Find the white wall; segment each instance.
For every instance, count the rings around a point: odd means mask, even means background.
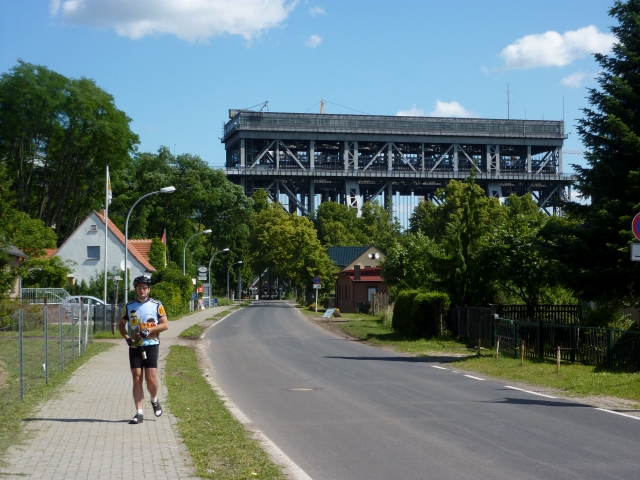
[[[77,284],[84,280],[88,283],[90,278],[104,271],[105,233],[105,225],[93,211],[90,216],[84,221],[61,247],[56,254],[63,260],[74,260],[77,264],[72,266]],[[114,267],[121,273],[120,266],[124,259],[124,245],[113,232],[109,231],[107,240],[108,258],[107,270],[110,272]],[[144,274],[151,275],[144,266],[129,252],[127,261],[130,274],[129,280]],[[100,259],[87,259],[87,246],[100,246]],[[96,225],[97,230],[91,231],[91,225]]]

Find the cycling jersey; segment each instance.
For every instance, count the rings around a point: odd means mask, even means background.
[[[137,340],[137,335],[140,330],[152,327],[158,324],[161,317],[166,315],[164,307],[160,301],[150,298],[146,301],[141,303],[137,300],[130,301],[123,309],[122,317],[128,321],[127,327],[129,332],[129,336],[134,340],[133,344],[146,346],[153,345],[159,345],[159,333],[153,333],[141,342]]]

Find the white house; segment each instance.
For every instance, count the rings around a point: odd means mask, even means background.
[[[100,212],[93,211],[60,247],[55,254],[64,261],[71,260],[75,262],[74,271],[70,280],[74,283],[84,281],[88,283],[91,278],[104,271],[105,265],[104,257],[105,247],[105,220],[104,211]],[[131,280],[141,275],[151,276],[156,270],[149,262],[148,256],[152,240],[135,240],[129,239],[128,244],[129,254],[127,260]],[[107,237],[107,271],[111,272],[114,268],[121,273],[124,264],[125,236],[110,219],[108,225],[109,229]]]

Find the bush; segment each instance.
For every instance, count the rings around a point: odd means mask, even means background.
[[[405,290],[398,293],[394,306],[394,310],[392,320],[392,326],[396,331],[409,333],[409,319],[414,299],[419,292],[416,290]]]
[[[160,282],[152,286],[151,297],[162,302],[169,317],[180,315],[188,312],[189,310],[188,302],[186,305],[182,300],[181,291],[176,285],[168,282]]]
[[[180,302],[185,309],[183,313],[189,311],[189,303],[192,297],[192,293],[194,289],[191,279],[187,276],[183,275],[181,270],[170,268],[165,268],[154,273],[152,277],[153,282],[152,287],[153,297],[155,294],[155,289],[157,284],[164,283],[169,283],[176,287],[180,291],[181,302]]]
[[[440,332],[440,314],[449,308],[450,302],[448,295],[444,293],[436,292],[420,292],[415,290],[400,292],[394,306],[392,324],[394,330],[416,336],[428,337],[437,336]]]

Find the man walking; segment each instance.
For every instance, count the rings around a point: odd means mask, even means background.
[[[168,329],[168,322],[164,307],[162,303],[150,297],[151,278],[146,276],[140,276],[134,279],[133,284],[136,295],[136,300],[131,301],[124,307],[119,326],[120,333],[129,346],[129,359],[133,382],[133,397],[136,409],[136,413],[129,423],[134,424],[139,424],[143,422],[143,408],[144,404],[143,377],[146,381],[147,389],[151,398],[151,403],[156,417],[161,417],[162,409],[157,397],[158,388],[157,371],[159,352],[159,333]]]

